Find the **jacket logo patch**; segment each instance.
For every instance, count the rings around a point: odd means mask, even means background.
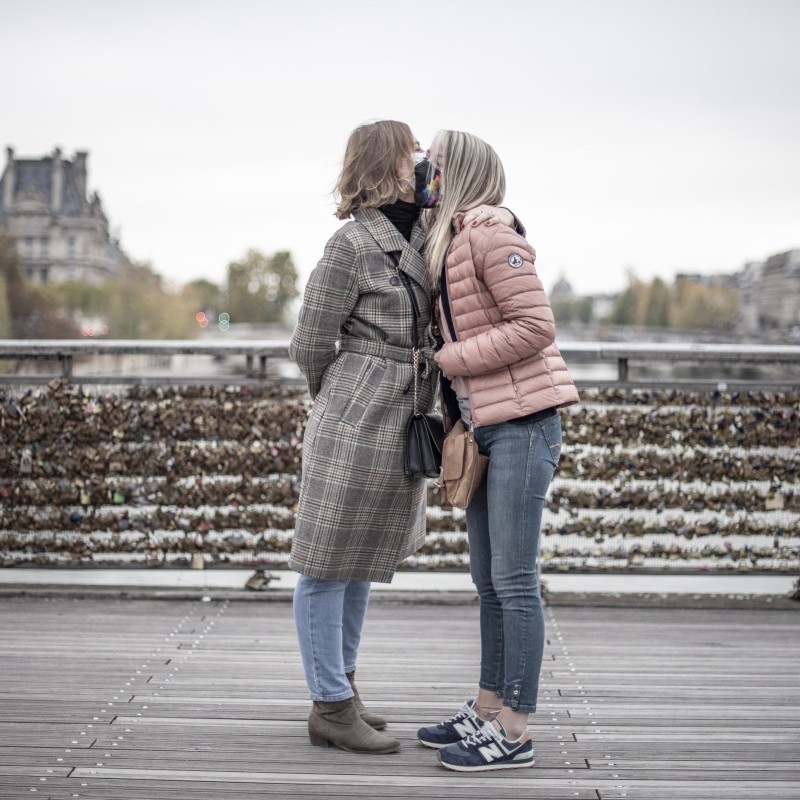
[[[523,257],[519,253],[514,253],[509,256],[507,260],[510,267],[514,269],[520,268],[523,265],[524,261]]]

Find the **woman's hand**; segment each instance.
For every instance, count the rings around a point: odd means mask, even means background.
[[[482,224],[489,226],[497,224],[501,224],[514,229],[516,226],[516,219],[511,211],[503,207],[484,205],[480,205],[462,214],[458,214],[455,221],[460,230],[469,225],[476,226]]]

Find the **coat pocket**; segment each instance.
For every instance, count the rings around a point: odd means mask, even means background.
[[[356,426],[360,424],[370,404],[376,400],[376,395],[385,375],[386,367],[386,360],[358,355],[352,357],[353,362],[361,361],[360,368],[350,373],[343,371],[335,385],[331,389],[328,413],[334,415],[347,425]]]

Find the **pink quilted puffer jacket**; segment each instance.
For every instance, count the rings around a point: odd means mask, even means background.
[[[446,377],[463,376],[467,379],[474,423],[476,427],[510,420],[552,407],[562,407],[579,402],[579,395],[555,341],[556,332],[553,314],[542,284],[534,268],[535,251],[522,236],[504,225],[467,227],[453,239],[445,264],[448,295],[456,339],[437,352],[436,360]],[[447,322],[439,320],[442,330]]]

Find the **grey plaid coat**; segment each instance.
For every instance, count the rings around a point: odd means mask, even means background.
[[[333,235],[307,283],[298,323],[291,340],[290,355],[304,373],[314,405],[304,433],[300,498],[289,568],[320,580],[364,580],[390,583],[397,564],[422,546],[426,528],[426,481],[404,475],[405,427],[413,407],[412,304],[401,273],[408,277],[419,308],[418,336],[425,356],[420,375],[420,411],[431,410],[436,380],[430,328],[432,287],[426,263],[419,253],[424,236],[416,224],[410,245],[378,209],[362,209]]]

